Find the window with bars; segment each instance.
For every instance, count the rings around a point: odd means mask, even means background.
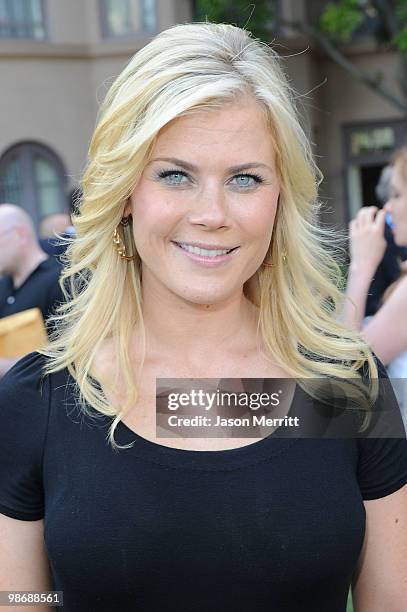
[[[43,0],[0,0],[0,39],[24,39],[45,40],[46,34],[44,19]]]
[[[140,33],[151,33],[156,31],[156,0],[100,0],[100,4],[102,28],[102,33],[104,38],[115,38],[126,37]]]

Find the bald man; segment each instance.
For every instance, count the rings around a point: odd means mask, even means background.
[[[53,256],[51,257],[41,249],[31,218],[21,207],[11,204],[0,204],[0,318],[35,307],[40,309],[45,320],[53,311],[56,305],[64,299],[58,282],[61,271],[61,267]],[[0,358],[0,378],[19,359]]]

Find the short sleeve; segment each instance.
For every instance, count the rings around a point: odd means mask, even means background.
[[[407,483],[407,441],[404,439],[390,438],[370,438],[359,440],[359,454],[358,477],[361,492],[363,500],[370,500],[384,497],[393,493]]]
[[[376,358],[379,373],[381,402],[386,402],[386,406],[376,407],[376,413],[381,415],[382,423],[371,429],[371,434],[358,440],[359,459],[358,464],[358,480],[363,500],[372,500],[387,496],[398,490],[407,483],[407,442],[400,410],[385,369],[382,363]],[[384,433],[387,425],[386,420],[390,419],[391,414],[391,424],[388,428],[389,437],[385,437]]]
[[[43,375],[44,357],[38,353],[30,353],[17,362],[0,381],[0,513],[16,519],[32,521],[41,519],[44,515],[44,500],[42,476],[42,462],[49,415],[49,382]]]

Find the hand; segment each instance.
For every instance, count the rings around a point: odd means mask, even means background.
[[[374,206],[369,207],[363,207],[358,213],[354,220],[350,221],[349,228],[350,248],[351,266],[361,269],[373,275],[382,259],[386,249],[387,243],[384,234],[385,222],[386,214],[385,210],[379,210]]]

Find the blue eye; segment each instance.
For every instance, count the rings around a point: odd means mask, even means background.
[[[255,174],[247,174],[243,173],[245,174],[239,174],[232,178],[237,179],[252,179],[253,182],[251,183],[246,180],[245,182],[238,181],[237,185],[240,187],[245,187],[243,188],[251,187],[255,186],[255,185],[263,182],[263,179],[259,176]]]
[[[163,170],[158,173],[158,178],[165,179],[171,177],[178,177],[178,179],[182,177],[187,177],[187,175],[185,172],[176,170]],[[177,185],[181,184],[181,180],[175,180],[170,180],[166,182],[171,185]]]
[[[172,170],[161,170],[156,174],[157,178],[162,179],[169,179],[165,181],[169,185],[181,185],[185,182],[182,181],[182,177],[190,178],[186,172],[179,170],[174,169]],[[240,173],[242,174],[235,175],[232,180],[237,179],[243,179],[234,184],[245,189],[255,187],[256,185],[264,182],[262,178],[258,175],[254,174]]]

